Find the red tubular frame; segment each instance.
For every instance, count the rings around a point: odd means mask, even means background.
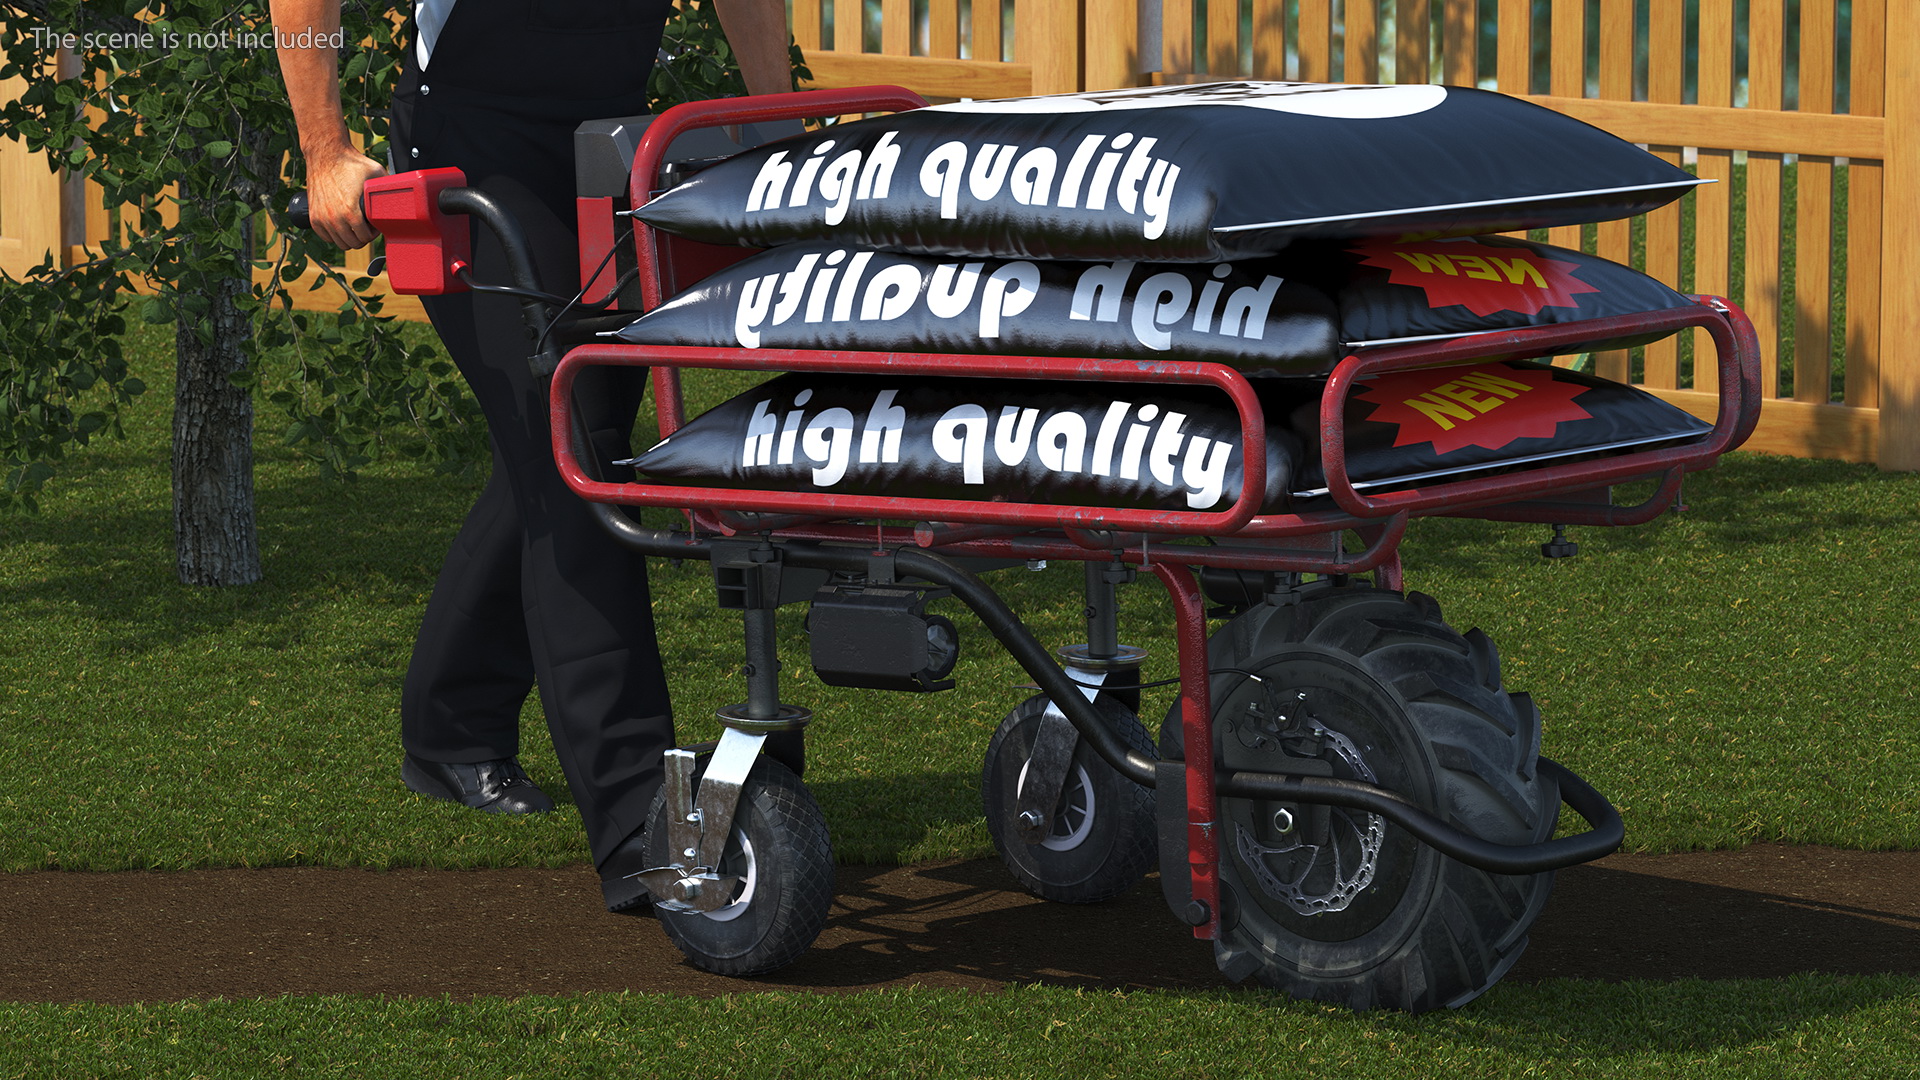
[[[1223,364],[1184,362],[1144,363],[1109,359],[602,345],[572,349],[552,377],[551,420],[555,461],[571,490],[590,501],[684,508],[699,529],[774,531],[782,538],[938,548],[951,553],[1015,559],[1120,559],[1149,567],[1166,589],[1175,609],[1186,755],[1187,837],[1193,898],[1206,906],[1195,937],[1218,937],[1220,894],[1206,617],[1193,566],[1327,573],[1377,572],[1387,587],[1399,587],[1398,545],[1412,515],[1444,515],[1577,524],[1625,524],[1651,519],[1676,499],[1684,473],[1706,467],[1749,437],[1760,412],[1757,338],[1743,314],[1721,298],[1703,297],[1685,308],[1380,349],[1344,358],[1327,379],[1321,407],[1322,464],[1334,508],[1262,515],[1266,478],[1266,422],[1247,376]],[[581,369],[594,366],[652,366],[660,433],[671,435],[685,423],[678,373],[682,367],[972,377],[1025,377],[1212,386],[1229,395],[1241,419],[1244,480],[1239,498],[1223,512],[1177,511],[596,482],[582,469],[572,447],[572,388]],[[1418,367],[1554,355],[1584,344],[1690,328],[1706,328],[1717,349],[1721,399],[1713,430],[1694,442],[1371,495],[1358,491],[1347,472],[1344,407],[1357,381],[1370,375]],[[675,107],[655,120],[640,143],[630,185],[631,206],[645,204],[665,150],[676,136],[694,127],[917,108],[925,101],[898,86],[710,101]],[[639,277],[648,310],[661,303],[661,264],[652,230],[637,222]],[[1649,476],[1661,481],[1651,498],[1632,508],[1611,505],[1608,485]],[[846,524],[840,518],[910,519],[917,526]],[[1358,530],[1367,547],[1349,554],[1342,535]],[[1193,535],[1223,538],[1209,546],[1168,542]],[[776,515],[763,523],[731,516],[736,512]]]
[[[552,402],[553,453],[563,478],[580,497],[599,502],[809,515],[823,518],[878,517],[1096,530],[1117,529],[1154,533],[1227,535],[1236,532],[1260,512],[1267,490],[1265,417],[1247,377],[1224,365],[1180,362],[1154,364],[1113,360],[657,346],[589,345],[571,350],[553,375]],[[1225,511],[1176,511],[963,500],[602,483],[592,480],[580,466],[571,444],[571,388],[581,368],[594,365],[714,368],[883,374],[929,374],[993,378],[1049,378],[1088,381],[1204,384],[1223,390],[1233,402],[1241,419],[1243,483],[1239,498]],[[662,436],[679,430],[678,401],[657,403]]]
[[[1444,509],[1453,513],[1480,506],[1524,500],[1578,486],[1591,487],[1668,471],[1703,468],[1750,436],[1759,416],[1758,344],[1750,324],[1730,303],[1719,297],[1701,297],[1690,307],[1471,336],[1440,343],[1423,343],[1387,348],[1346,358],[1326,380],[1320,416],[1322,464],[1331,497],[1346,512],[1361,517]],[[1690,327],[1704,327],[1715,341],[1722,392],[1714,429],[1704,442],[1632,452],[1617,457],[1545,467],[1502,476],[1471,479],[1368,497],[1355,489],[1346,466],[1345,405],[1357,379],[1392,371],[1497,358],[1524,359],[1564,352],[1583,343],[1672,331]]]

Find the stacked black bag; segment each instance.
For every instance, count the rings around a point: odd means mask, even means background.
[[[1681,196],[1697,179],[1635,147],[1560,114],[1490,92],[1447,87],[1226,83],[943,105],[829,128],[750,150],[702,172],[639,210],[650,225],[694,239],[769,248],[687,290],[618,334],[630,343],[1217,362],[1254,374],[1268,422],[1268,509],[1319,494],[1316,414],[1324,375],[1350,350],[1681,306],[1692,301],[1625,267],[1574,252],[1476,233],[1582,223],[1638,214]],[[1240,497],[1239,416],[1219,392],[1159,384],[789,374],[707,412],[633,462],[642,473],[670,482],[866,494],[1197,510],[1221,509]],[[1348,402],[1349,471],[1372,487],[1701,435],[1706,425],[1638,390],[1543,364],[1493,363],[1397,374],[1365,383]]]

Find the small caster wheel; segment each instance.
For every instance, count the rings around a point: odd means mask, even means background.
[[[1048,833],[1039,843],[1025,843],[1015,818],[1028,763],[1049,699],[1037,695],[1022,703],[1004,719],[988,745],[982,783],[984,807],[989,831],[1004,864],[1025,889],[1044,899],[1065,903],[1092,903],[1114,898],[1142,879],[1158,858],[1153,793],[1118,774],[1085,743],[1077,744]],[[1094,703],[1108,724],[1132,748],[1153,757],[1152,741],[1134,715],[1104,693]]]
[[[707,912],[677,912],[656,908],[663,930],[694,966],[718,974],[733,976],[763,975],[792,963],[813,943],[824,926],[833,895],[833,860],[824,816],[812,796],[787,767],[764,756],[756,762],[741,791],[733,828],[717,871],[739,879],[728,904]],[[651,865],[666,866],[680,860],[666,850],[666,808],[664,794],[655,798],[648,817],[648,854]]]

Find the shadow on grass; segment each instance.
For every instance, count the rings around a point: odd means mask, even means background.
[[[106,651],[127,655],[241,629],[250,642],[276,648],[295,648],[314,609],[342,596],[381,607],[418,604],[431,587],[438,565],[474,491],[472,484],[418,476],[364,476],[352,483],[327,482],[295,467],[264,468],[256,488],[257,518],[265,579],[254,586],[200,589],[181,585],[175,576],[172,513],[165,492],[150,485],[132,497],[99,498],[82,491],[42,515],[0,523],[0,547],[20,551],[1,607],[27,619],[55,612],[89,618]],[[152,467],[127,455],[98,455],[90,463],[96,472]],[[405,642],[365,643],[357,651],[382,653]],[[43,544],[51,552],[43,556],[28,550]]]
[[[1517,1052],[1554,1056],[1701,1052],[1740,1046],[1895,998],[1910,998],[1920,969],[1920,919],[1912,905],[1850,905],[1584,866],[1565,871],[1527,952],[1503,984],[1464,1010],[1416,1018],[1382,1012],[1352,1018],[1357,1022]],[[897,981],[981,980],[1091,989],[1221,990],[1227,985],[1214,968],[1210,944],[1192,939],[1162,904],[1155,877],[1108,903],[1079,906],[1049,904],[1023,895],[997,861],[975,861],[914,868],[919,883],[905,888],[884,869],[841,867],[836,909],[821,943],[778,977],[781,985],[841,988]]]
[[[911,861],[952,855],[975,854],[980,850],[976,832],[981,830],[977,773],[954,771],[829,778],[819,769],[809,769],[807,786],[823,809],[831,834],[837,861],[880,862]]]

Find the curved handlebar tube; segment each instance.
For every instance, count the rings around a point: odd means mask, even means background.
[[[514,287],[525,292],[536,293],[543,291],[526,236],[517,219],[482,190],[469,187],[453,187],[440,191],[438,205],[443,213],[471,215],[491,230],[500,243]],[[550,324],[557,315],[548,302],[529,296],[520,296],[521,308],[530,334],[535,334]],[[549,376],[557,367],[561,359],[558,344],[548,335],[539,351],[529,357],[529,366],[536,377]]]
[[[1503,845],[1474,837],[1444,823],[1396,792],[1371,784],[1330,778],[1247,772],[1220,773],[1214,778],[1217,795],[1348,806],[1386,817],[1442,853],[1478,869],[1507,874],[1539,873],[1589,861],[1615,850],[1624,838],[1624,827],[1617,811],[1591,785],[1544,757],[1537,765],[1558,788],[1560,797],[1593,827],[1585,833],[1529,845]],[[973,574],[940,555],[905,548],[894,553],[896,574],[943,586],[968,605],[1049,698],[1056,703],[1083,740],[1117,772],[1143,787],[1156,787],[1155,760],[1127,747],[1102,720],[1091,700],[1001,598]],[[688,534],[643,528],[612,504],[596,503],[592,507],[609,530],[636,552],[657,557],[711,559],[711,545]],[[871,553],[863,547],[839,547],[785,540],[780,547],[782,561],[798,567],[866,573]]]

